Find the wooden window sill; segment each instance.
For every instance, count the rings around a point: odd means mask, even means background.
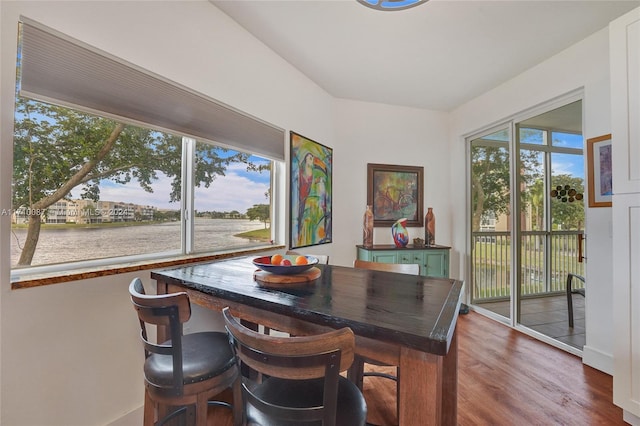
[[[275,250],[282,249],[286,246],[272,246],[267,248],[263,247],[238,251],[217,253],[208,255],[185,256],[176,258],[162,259],[155,261],[147,261],[143,263],[122,264],[104,267],[99,269],[94,268],[85,270],[77,270],[66,274],[58,272],[49,274],[44,274],[21,277],[11,282],[11,290],[37,287],[41,286],[108,276],[132,272],[176,266],[180,265],[218,260],[233,257],[243,256],[268,250]]]

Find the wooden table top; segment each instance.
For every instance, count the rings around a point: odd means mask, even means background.
[[[169,284],[179,285],[218,298],[235,302],[332,328],[350,327],[356,335],[387,342],[438,355],[445,355],[449,348],[456,324],[463,285],[461,281],[329,265],[317,265],[321,272],[321,277],[310,283],[296,284],[288,288],[266,288],[254,280],[255,267],[250,256],[213,262],[195,264],[151,272],[151,278]]]

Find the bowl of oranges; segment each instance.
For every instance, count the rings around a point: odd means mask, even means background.
[[[318,264],[318,259],[312,256],[298,255],[286,255],[277,254],[270,256],[264,256],[253,259],[253,264],[260,269],[267,272],[279,275],[286,275],[299,274],[308,270],[317,264]]]

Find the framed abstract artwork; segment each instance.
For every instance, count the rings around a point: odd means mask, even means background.
[[[423,227],[423,167],[374,164],[369,163],[367,167],[367,205],[373,205],[374,226],[390,226],[400,218],[407,218],[407,227]]]
[[[332,243],[332,149],[294,132],[290,132],[290,245],[291,249],[328,243]]]
[[[587,140],[587,162],[588,194],[589,198],[588,203],[589,207],[612,207],[612,147],[611,134],[606,135],[593,138]]]

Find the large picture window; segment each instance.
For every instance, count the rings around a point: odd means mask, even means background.
[[[190,151],[191,139],[147,128],[119,123],[113,120],[54,105],[18,97],[15,117],[12,234],[12,267],[19,268],[129,256],[181,254],[185,252],[210,252],[265,244],[270,242],[270,160],[204,142],[196,142]],[[193,175],[191,187],[184,187],[183,175]],[[187,205],[192,192],[195,201],[193,210]],[[193,217],[193,230],[185,225],[189,217]],[[194,237],[182,238],[183,233]]]
[[[26,18],[20,25],[17,71],[12,194],[12,227],[11,260],[12,269],[23,276],[27,270],[68,270],[70,263],[87,266],[201,253],[212,253],[272,244],[272,198],[278,195],[271,190],[273,163],[284,160],[284,131],[116,58]]]

